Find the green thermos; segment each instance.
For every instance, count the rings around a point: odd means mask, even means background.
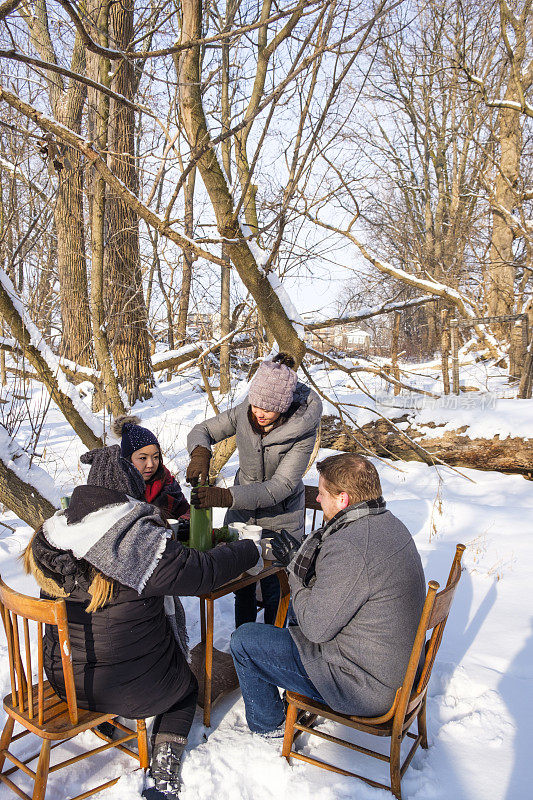
[[[190,529],[189,546],[197,550],[204,552],[212,548],[212,509],[197,509],[191,505],[190,510]]]

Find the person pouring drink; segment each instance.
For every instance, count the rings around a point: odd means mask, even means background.
[[[258,525],[264,529],[285,530],[300,540],[304,531],[305,497],[302,479],[314,448],[322,412],[322,403],[316,392],[300,382],[294,369],[295,359],[284,353],[280,353],[272,359],[261,363],[250,385],[248,396],[237,406],[194,426],[186,440],[190,459],[185,478],[194,488],[191,494],[192,504],[197,508],[226,507],[225,525],[240,522]],[[232,488],[203,485],[207,483],[213,444],[235,435],[239,466]],[[236,591],[235,606],[235,627],[255,621],[257,614],[255,584]],[[265,623],[274,624],[279,598],[279,583],[275,575],[260,581],[265,613]]]

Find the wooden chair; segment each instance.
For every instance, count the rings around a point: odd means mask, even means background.
[[[311,526],[311,532],[315,530],[317,513],[321,511],[321,506],[316,500],[318,493],[318,487],[312,485],[304,484],[305,494],[305,510],[309,509],[313,510],[313,514]],[[305,520],[304,522],[304,534],[305,532]]]
[[[23,800],[44,800],[49,774],[92,755],[115,747],[138,760],[141,768],[148,768],[148,747],[145,720],[137,720],[137,730],[133,731],[117,721],[115,715],[88,711],[77,707],[65,602],[34,599],[10,589],[0,578],[0,610],[7,638],[12,692],[4,698],[3,704],[8,716],[0,741],[0,780]],[[43,657],[43,624],[57,627],[67,701],[63,702],[44,678]],[[105,744],[49,767],[50,750],[80,733],[91,729],[103,740]],[[36,734],[42,741],[40,752],[21,760],[7,750],[11,744],[29,733]],[[9,776],[20,769],[34,780],[34,788],[32,798],[18,787]],[[37,623],[37,683],[32,685],[32,648],[36,645],[30,640],[30,623]],[[124,735],[113,741],[93,729],[105,721],[110,722]],[[81,800],[111,786],[118,781],[118,777],[70,799]],[[138,754],[124,744],[137,738]],[[25,654],[23,659],[18,618],[22,620],[23,641]],[[15,722],[19,723],[25,730],[13,736]],[[6,757],[15,765],[11,769],[3,770]],[[27,765],[38,757],[38,763],[35,772]]]
[[[402,685],[397,691],[393,704],[387,712],[379,717],[372,718],[347,715],[335,712],[327,706],[293,692],[286,692],[288,707],[282,754],[290,762],[291,756],[311,764],[345,775],[359,778],[372,786],[389,790],[401,800],[401,780],[418,746],[428,748],[426,721],[426,702],[427,688],[435,658],[440,645],[453,598],[461,575],[461,561],[465,546],[458,543],[446,587],[438,593],[439,585],[436,581],[430,581],[418,628]],[[292,743],[303,731],[389,763],[390,767],[390,786],[378,782],[295,751]],[[341,739],[310,727],[318,716],[328,719],[369,734],[391,738],[389,756]],[[406,736],[415,740],[402,765],[400,751],[402,742]],[[425,646],[425,657],[419,679],[414,687],[422,650]],[[304,711],[311,715],[307,725],[296,720]],[[418,734],[413,733],[408,730],[416,719]],[[430,638],[426,641],[426,633],[431,630]]]

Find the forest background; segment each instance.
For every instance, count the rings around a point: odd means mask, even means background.
[[[372,402],[374,393],[364,378],[378,375],[391,394],[466,392],[457,378],[460,357],[468,356],[506,371],[514,397],[529,398],[533,371],[532,164],[532,18],[530,1],[312,0],[308,2],[175,2],[6,0],[0,6],[0,421],[10,457],[0,461],[0,500],[31,524],[50,511],[49,501],[13,468],[20,451],[33,462],[50,402],[55,403],[87,448],[104,443],[109,418],[150,397],[157,382],[196,366],[214,412],[231,398],[232,385],[274,348],[290,351],[310,382],[312,364],[343,370]],[[350,402],[333,402],[338,447],[434,461],[436,456],[406,433],[380,415],[372,428],[362,431]],[[371,328],[385,346],[379,355],[347,354],[315,342],[332,326],[351,322]],[[418,388],[400,363],[402,355],[421,362],[441,359],[443,386]],[[487,439],[481,454],[455,438],[443,460],[473,467],[495,449]],[[531,451],[521,459],[507,447],[505,469],[531,475]],[[33,380],[45,385],[48,399],[30,410],[25,387]],[[22,418],[31,414],[31,435],[16,441]],[[231,446],[218,454],[217,471],[231,453]],[[216,316],[216,328],[201,330],[207,316]]]

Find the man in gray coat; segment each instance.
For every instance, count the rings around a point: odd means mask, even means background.
[[[303,536],[305,499],[302,479],[314,448],[322,411],[322,403],[317,394],[298,380],[294,367],[294,358],[281,352],[272,360],[262,362],[251,382],[248,397],[239,405],[196,425],[188,436],[187,447],[191,457],[186,476],[188,482],[194,486],[190,502],[197,508],[228,507],[224,523],[241,522],[260,525],[264,529],[285,529],[299,541]],[[196,485],[208,478],[212,445],[232,435],[236,436],[239,466],[232,488]],[[254,584],[236,593],[235,618],[236,626],[256,620],[257,611]],[[279,597],[279,584],[275,575],[261,581],[266,623],[274,623]]]
[[[286,629],[248,624],[235,631],[231,640],[231,649],[243,694],[249,728],[256,733],[282,735],[284,708],[277,686],[295,691],[325,703],[340,713],[377,716],[388,710],[403,679],[425,598],[425,580],[420,558],[410,532],[386,507],[376,469],[367,459],[351,454],[338,454],[319,462],[319,500],[324,514],[325,526],[312,534],[301,544],[283,531],[274,536],[272,548],[277,560],[288,567],[293,607],[297,623]]]

